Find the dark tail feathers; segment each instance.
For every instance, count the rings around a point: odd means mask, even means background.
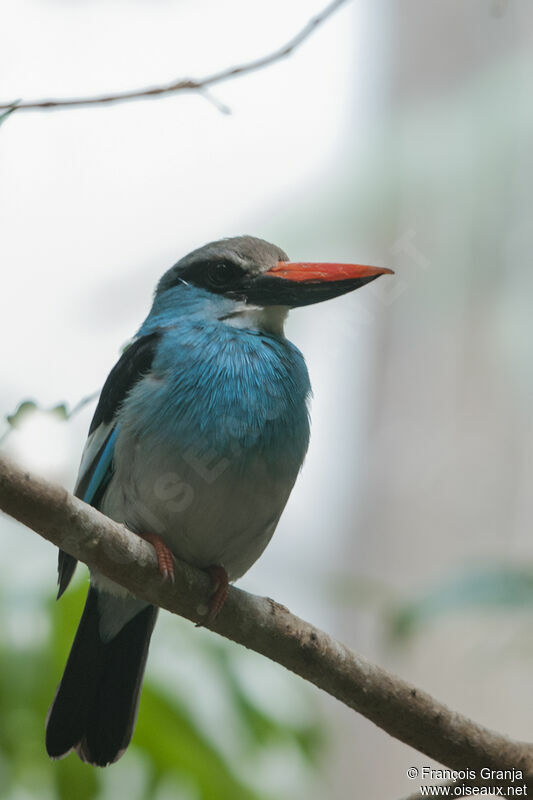
[[[46,749],[51,758],[61,758],[74,748],[82,760],[96,766],[104,766],[118,760],[128,746],[133,732],[150,638],[157,615],[157,608],[149,605],[127,623],[113,639],[105,643],[101,641],[99,630],[98,591],[91,587],[66,666],[65,671],[48,715],[46,729]]]

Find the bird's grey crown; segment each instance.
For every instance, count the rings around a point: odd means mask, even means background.
[[[209,243],[191,252],[180,260],[163,275],[157,286],[156,295],[162,293],[192,273],[197,265],[199,268],[207,263],[226,262],[234,265],[250,276],[256,275],[266,271],[276,265],[278,261],[287,261],[288,257],[285,252],[278,247],[262,239],[246,235],[235,237],[227,238]]]

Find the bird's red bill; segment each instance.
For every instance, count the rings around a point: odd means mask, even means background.
[[[290,262],[281,261],[264,274],[300,283],[307,282],[332,282],[365,278],[374,277],[384,274],[394,274],[393,270],[386,268],[352,264],[332,263]]]

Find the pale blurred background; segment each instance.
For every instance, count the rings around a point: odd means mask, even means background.
[[[297,260],[350,261],[394,267],[397,273],[345,298],[293,313],[287,332],[305,354],[314,388],[312,445],[304,469],[272,543],[239,585],[270,596],[468,716],[514,737],[533,741],[533,541],[531,535],[533,460],[533,292],[531,203],[533,199],[533,6],[529,1],[355,0],[342,8],[287,61],[212,89],[232,113],[225,116],[200,95],[182,95],[106,108],[14,115],[0,127],[1,294],[2,418],[30,398],[45,410],[63,402],[70,408],[101,385],[122,347],[144,318],[159,274],[192,248],[222,236],[249,233],[275,242]],[[43,756],[40,729],[30,747],[26,737],[40,725],[76,623],[74,611],[36,710],[8,698],[31,694],[33,677],[20,689],[18,665],[52,657],[50,602],[55,582],[55,551],[39,538],[2,517],[0,572],[2,685],[0,689],[0,798],[67,798],[85,780],[85,797],[176,798],[397,798],[418,787],[406,779],[406,768],[431,762],[278,667],[163,614],[153,639],[147,679],[181,704],[184,724],[166,737],[168,753],[157,762],[146,740],[157,716],[148,693],[131,749],[117,766],[94,778],[87,767],[49,766]],[[4,0],[1,6],[0,97],[5,101],[122,90],[205,74],[265,54],[289,40],[323,4],[314,0],[279,1],[139,0]],[[31,414],[1,445],[12,455],[71,489],[94,403],[66,423],[48,414]],[[196,781],[206,767],[192,751],[191,734],[179,739],[189,722],[223,766],[226,784]]]

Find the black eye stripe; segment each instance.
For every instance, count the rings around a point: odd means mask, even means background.
[[[170,285],[176,285],[181,282],[189,283],[216,293],[223,293],[240,289],[246,281],[246,271],[230,260],[219,260],[197,262],[179,270],[176,274]]]
[[[243,271],[235,265],[229,262],[222,261],[208,264],[205,272],[207,284],[214,288],[221,288],[232,285],[238,279],[242,277]]]

